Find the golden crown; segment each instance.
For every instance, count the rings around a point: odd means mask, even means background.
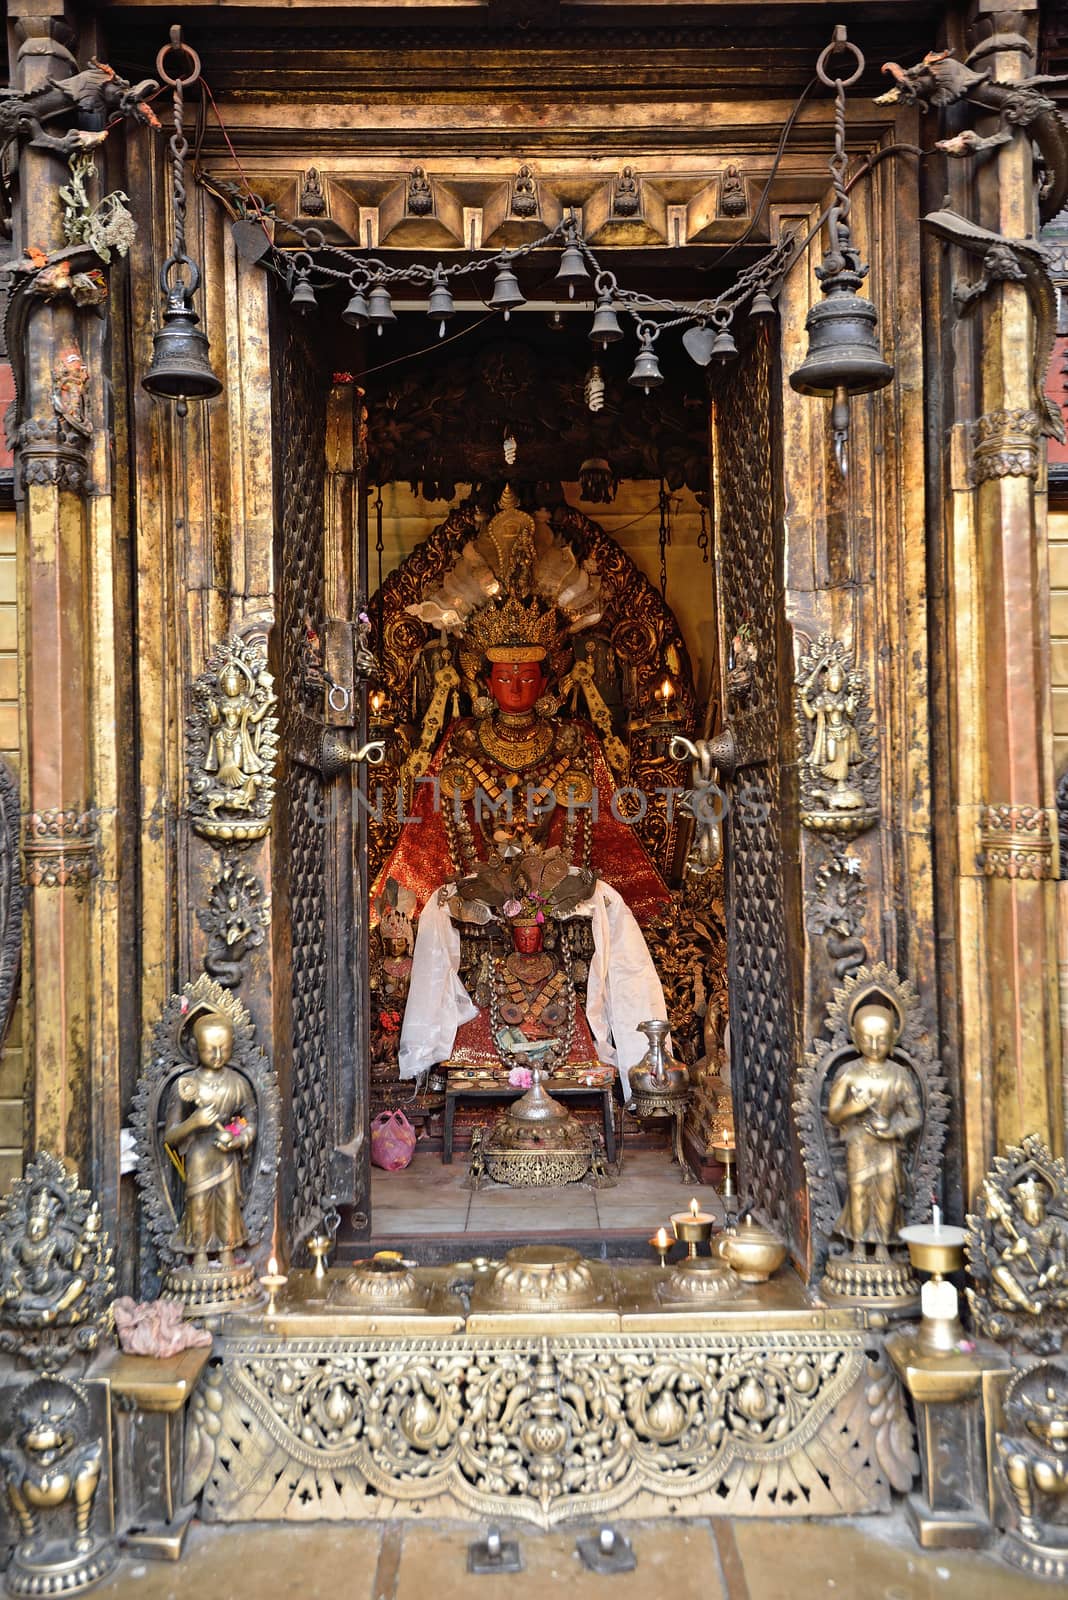
[[[464,676],[473,682],[480,672],[484,659],[500,662],[547,661],[551,675],[556,676],[567,662],[566,631],[560,614],[555,606],[546,607],[535,598],[525,603],[513,594],[501,603],[486,605],[471,616],[461,639],[460,660]]]

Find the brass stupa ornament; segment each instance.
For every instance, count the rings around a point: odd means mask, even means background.
[[[580,1181],[590,1171],[594,1153],[593,1140],[585,1127],[543,1088],[539,1067],[533,1068],[531,1087],[516,1101],[481,1140],[477,1153],[485,1174],[494,1182],[513,1187],[548,1187]]]

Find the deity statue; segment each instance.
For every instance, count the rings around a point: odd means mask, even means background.
[[[95,1349],[113,1287],[111,1253],[98,1206],[56,1155],[40,1151],[0,1203],[0,1350],[15,1351],[41,1369],[58,1369],[73,1353],[88,1353]]]
[[[1012,1338],[1025,1348],[1045,1353],[1061,1349],[1068,1310],[1068,1176],[1063,1159],[1055,1158],[1035,1135],[1029,1135],[1019,1147],[1012,1147],[995,1159],[994,1168],[982,1182],[974,1213],[968,1219],[969,1300],[979,1332],[997,1340]]]
[[[71,1309],[87,1289],[87,1278],[82,1272],[83,1264],[93,1256],[100,1229],[100,1211],[94,1204],[86,1220],[84,1236],[65,1235],[57,1225],[57,1203],[43,1183],[34,1193],[28,1208],[25,1231],[20,1239],[0,1242],[4,1268],[0,1290],[0,1306],[13,1301],[20,1319],[34,1321],[46,1326]]]
[[[256,726],[270,708],[267,701],[255,707],[248,692],[249,685],[236,664],[230,664],[219,677],[219,699],[209,701],[208,712],[211,731],[205,769],[215,779],[207,796],[207,809],[214,817],[221,807],[228,811],[248,811],[253,804],[263,768],[259,755]]]
[[[273,1224],[279,1143],[279,1103],[276,1076],[264,1051],[256,1043],[252,1018],[232,991],[204,972],[169,999],[156,1026],[130,1114],[138,1151],[137,1175],[147,1222],[161,1262],[161,1297],[181,1302],[187,1315],[205,1315],[246,1305],[260,1297],[253,1254],[264,1249]]]
[[[831,1085],[827,1111],[829,1123],[840,1130],[846,1149],[846,1199],[835,1230],[852,1243],[854,1260],[865,1260],[871,1244],[875,1261],[889,1261],[888,1247],[899,1233],[907,1184],[905,1164],[906,1145],[922,1126],[924,1116],[913,1072],[891,1056],[901,1034],[901,1017],[888,1004],[866,1003],[852,1013],[850,1033],[857,1055],[838,1070]]]
[[[277,739],[273,683],[261,651],[248,641],[234,635],[216,647],[204,673],[194,681],[188,729],[189,810],[195,831],[214,840],[242,842],[262,837],[269,831]]]
[[[814,734],[811,748],[803,759],[809,767],[823,776],[831,786],[824,794],[824,802],[829,809],[852,810],[864,806],[863,796],[849,785],[850,767],[861,758],[861,746],[855,723],[858,701],[856,687],[851,682],[841,661],[831,656],[822,656],[800,686],[800,701],[804,714],[814,723]]]
[[[1068,1371],[1060,1363],[1044,1362],[1017,1373],[1008,1387],[1003,1404],[1004,1421],[996,1436],[997,1457],[1007,1486],[1013,1521],[1001,1553],[1010,1564],[1063,1583],[1068,1576]]]
[[[170,1153],[179,1158],[184,1200],[181,1222],[174,1241],[177,1251],[191,1258],[194,1273],[207,1270],[212,1256],[224,1270],[235,1267],[234,1250],[248,1242],[242,1211],[241,1155],[250,1149],[256,1138],[255,1110],[245,1078],[229,1065],[234,1045],[234,1029],[227,1016],[209,1012],[198,1016],[191,1027],[200,1065],[179,1078],[172,1093],[166,1121],[165,1142]]]
[[[422,905],[399,1051],[401,1077],[416,1078],[436,1063],[505,1065],[488,1011],[494,970],[482,950],[478,1006],[461,981],[461,929],[453,914],[464,886],[489,861],[544,851],[589,885],[581,911],[549,930],[564,962],[563,942],[590,946],[580,959],[586,984],[584,1016],[576,1019],[569,1061],[619,1066],[621,1076],[645,1054],[637,1023],[665,1015],[662,991],[640,929],[669,900],[668,889],[620,808],[605,753],[622,772],[627,759],[587,661],[574,661],[573,636],[601,620],[599,577],[543,524],[519,510],[506,490],[500,511],[466,547],[439,589],[407,609],[424,623],[456,638],[459,673],[450,661],[436,672],[438,688],[427,711],[419,747],[408,760],[412,794],[401,834],[377,881],[391,877],[411,890]],[[462,679],[476,714],[453,721],[435,746],[450,695]],[[558,714],[568,693],[582,694],[602,737],[588,723]]]
[[[926,1220],[939,1193],[948,1101],[941,1067],[931,1050],[929,1029],[914,988],[884,963],[860,966],[833,994],[822,1036],[816,1039],[798,1076],[794,1112],[810,1189],[814,1253],[826,1263],[820,1291],[829,1299],[896,1313],[918,1304],[919,1286],[899,1236],[902,1226]],[[830,1242],[844,1238],[846,1249]]]

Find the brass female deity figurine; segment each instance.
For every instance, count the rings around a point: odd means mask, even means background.
[[[895,1241],[903,1221],[902,1210],[906,1191],[905,1154],[907,1143],[923,1125],[922,1109],[915,1079],[909,1069],[891,1058],[901,1032],[901,1018],[886,1004],[866,1004],[853,1013],[850,1032],[858,1057],[839,1071],[831,1086],[827,1112],[829,1122],[841,1132],[846,1149],[847,1197],[837,1223],[837,1232],[850,1241],[854,1260],[865,1261],[871,1244],[875,1261],[889,1262],[888,1244]]]
[[[209,1012],[198,1017],[192,1027],[200,1066],[179,1078],[172,1094],[165,1134],[166,1148],[180,1157],[185,1201],[175,1246],[191,1259],[193,1273],[206,1271],[213,1255],[224,1270],[235,1267],[235,1250],[248,1242],[242,1212],[241,1155],[252,1147],[256,1137],[255,1114],[246,1080],[229,1065],[235,1039],[232,1025],[226,1016]]]
[[[843,644],[823,634],[801,659],[796,687],[799,725],[803,744],[806,729],[811,729],[811,742],[800,763],[802,822],[816,831],[852,836],[871,826],[877,814],[865,674],[853,669]]]

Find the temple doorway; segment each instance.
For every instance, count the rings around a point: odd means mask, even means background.
[[[589,1253],[630,1254],[691,1200],[714,1216],[734,1141],[766,1215],[789,1224],[788,1029],[778,802],[778,646],[773,529],[772,337],[757,330],[731,370],[701,370],[679,348],[661,353],[662,385],[631,382],[632,353],[590,344],[590,310],[530,298],[510,320],[463,307],[436,344],[424,318],[402,315],[387,348],[364,336],[343,352],[318,348],[314,329],[286,326],[288,395],[279,394],[283,670],[295,732],[326,685],[328,720],[384,747],[385,761],[326,776],[313,756],[294,764],[279,883],[291,909],[293,986],[286,1008],[292,1060],[293,1215],[314,1221],[325,1195],[336,1195],[354,1252],[393,1247],[426,1260],[495,1252],[520,1238],[555,1236]],[[651,1042],[639,1023],[668,1021],[674,1057],[690,1080],[685,1106],[635,1097],[629,1079]],[[516,1149],[496,1150],[496,1132],[534,1094],[533,1147],[559,1146],[559,1183],[520,1176]],[[678,740],[721,736],[730,713],[736,758],[712,772],[716,798],[691,815],[692,759]],[[351,693],[330,669],[337,631],[348,627],[358,665]],[[568,1150],[555,1104],[588,1161]]]

